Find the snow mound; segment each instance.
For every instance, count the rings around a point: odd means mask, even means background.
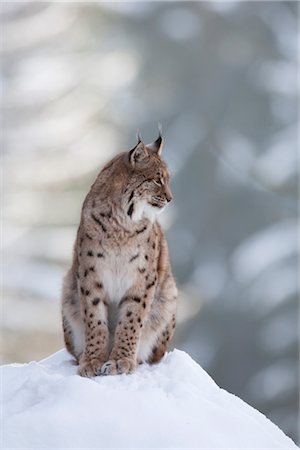
[[[80,448],[122,448],[133,449],[155,448],[240,449],[297,449],[296,445],[275,425],[260,413],[233,395],[219,388],[206,372],[184,352],[176,350],[166,355],[159,365],[141,365],[134,374],[103,377],[99,376],[92,379],[82,378],[76,374],[77,367],[66,351],[62,350],[39,362],[32,362],[28,364],[13,364],[2,367],[3,391],[3,448],[57,449]]]

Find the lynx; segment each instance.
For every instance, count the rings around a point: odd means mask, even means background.
[[[65,344],[67,349],[76,359],[79,365],[78,375],[89,377],[100,375],[131,373],[140,363],[147,362],[151,364],[160,361],[166,351],[175,330],[177,290],[170,263],[166,238],[155,216],[173,199],[169,186],[170,172],[161,157],[163,138],[160,131],[158,138],[150,144],[145,145],[141,138],[133,149],[120,153],[109,162],[98,175],[83,203],[81,218],[74,247],[72,266],[64,278],[62,298],[62,316]]]

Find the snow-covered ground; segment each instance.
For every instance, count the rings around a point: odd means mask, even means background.
[[[184,352],[176,350],[166,355],[160,364],[154,366],[142,365],[133,375],[101,376],[92,379],[82,378],[75,374],[77,369],[72,359],[64,349],[46,359],[28,364],[13,364],[2,367],[3,415],[2,419],[3,433],[3,448],[52,449],[104,448],[149,449],[165,448],[224,449],[297,449],[296,445],[275,425],[260,413],[235,396],[219,388],[205,371]]]

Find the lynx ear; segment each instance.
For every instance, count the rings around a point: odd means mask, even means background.
[[[146,145],[146,149],[147,148],[160,156],[161,155],[164,142],[164,140],[162,136],[162,132],[161,125],[159,125],[159,135],[157,139],[153,142],[149,144]]]
[[[145,145],[142,141],[141,139],[140,139],[136,146],[129,152],[129,160],[132,166],[133,168],[137,162],[138,163],[139,163],[149,158],[149,154]]]

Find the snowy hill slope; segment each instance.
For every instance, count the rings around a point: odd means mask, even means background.
[[[80,448],[155,448],[240,449],[297,449],[296,445],[276,426],[264,416],[238,398],[219,388],[204,370],[184,352],[176,350],[168,354],[158,366],[140,366],[134,374],[88,379],[76,376],[76,367],[67,352],[63,350],[38,363],[14,364],[2,367],[3,383],[3,448],[57,449]]]

